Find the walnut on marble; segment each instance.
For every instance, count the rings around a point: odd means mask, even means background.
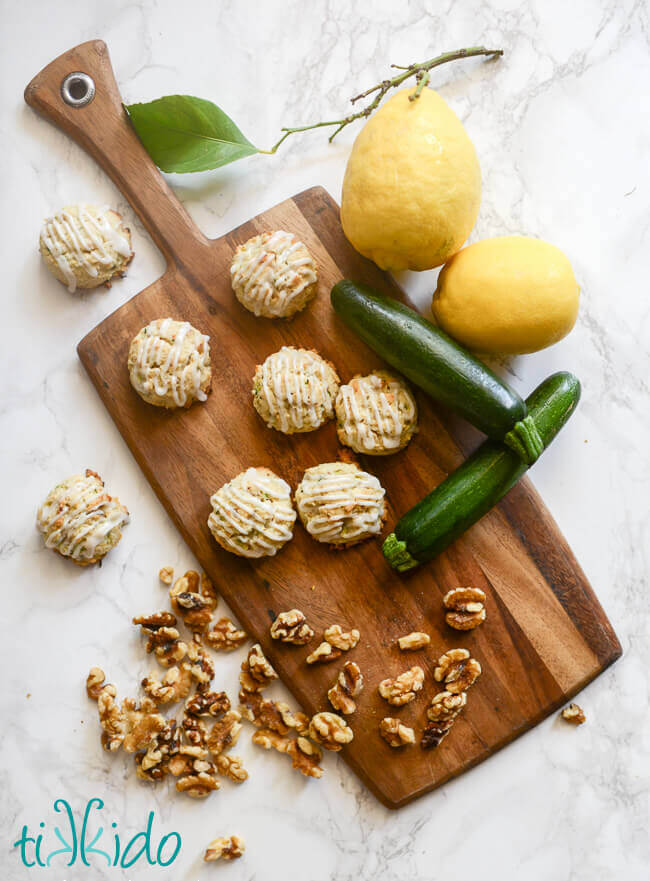
[[[445,616],[446,623],[456,630],[465,631],[474,629],[484,622],[486,618],[486,611],[485,607],[486,595],[480,588],[467,587],[453,589],[447,592],[443,598],[443,605],[448,610]]]
[[[398,748],[404,746],[413,744],[415,741],[415,734],[414,729],[405,725],[398,719],[391,717],[386,717],[380,723],[379,730],[382,737],[392,748]]]
[[[226,616],[220,618],[212,628],[203,634],[203,638],[206,644],[215,651],[224,652],[230,652],[242,646],[249,638],[247,633],[238,627]]]
[[[105,673],[100,667],[92,667],[88,675],[86,682],[86,689],[88,697],[93,700],[97,700],[102,692],[106,689],[114,698],[116,695],[116,690],[114,685],[105,683]]]
[[[561,715],[564,720],[576,726],[583,724],[586,720],[584,712],[579,705],[575,703],[572,703],[563,709]]]
[[[360,632],[356,629],[352,629],[348,631],[344,631],[340,625],[334,624],[327,628],[323,634],[324,639],[331,645],[341,651],[348,651],[354,648],[358,644],[360,637]]]
[[[345,745],[351,742],[354,736],[352,730],[341,716],[330,712],[320,712],[313,716],[309,725],[309,735],[312,740],[329,750],[338,751]]]
[[[172,608],[182,619],[187,628],[195,633],[204,633],[209,627],[213,618],[213,611],[217,604],[217,599],[207,575],[203,581],[195,570],[188,570],[184,575],[178,578],[170,589],[169,594]]]
[[[172,584],[174,571],[173,567],[162,567],[159,571],[159,580],[164,584],[168,586]]]
[[[309,625],[303,612],[297,609],[292,609],[288,611],[279,613],[273,622],[270,628],[270,634],[273,639],[286,643],[297,645],[304,645],[310,641],[314,635],[314,631]]]
[[[186,701],[185,708],[185,713],[195,716],[206,716],[217,717],[221,716],[231,708],[230,700],[225,692],[198,691]]]
[[[424,672],[421,667],[415,666],[394,678],[388,678],[380,682],[378,689],[380,694],[387,702],[393,706],[402,706],[410,702],[415,699],[416,695],[422,688],[424,680]]]
[[[242,690],[250,692],[254,692],[263,690],[272,682],[278,679],[278,675],[266,658],[260,644],[255,644],[249,651],[247,657],[241,664],[240,683]]]
[[[411,651],[418,650],[427,646],[430,644],[430,636],[424,632],[414,631],[406,635],[401,637],[397,640],[400,651]]]
[[[228,750],[235,745],[239,737],[241,730],[241,717],[240,713],[234,710],[230,710],[220,719],[218,719],[214,722],[207,738],[207,747],[215,756]]]
[[[244,767],[242,757],[228,754],[218,754],[215,761],[217,769],[220,774],[228,778],[233,782],[237,783],[241,783],[248,779],[248,772]]]
[[[303,733],[308,729],[309,719],[306,715],[300,712],[293,712],[286,702],[265,699],[257,692],[248,692],[242,689],[239,694],[240,704],[239,710],[242,716],[258,727],[270,729],[280,734],[284,735],[293,729]]]
[[[208,862],[222,859],[230,861],[241,857],[245,850],[245,842],[240,836],[234,836],[227,837],[219,837],[210,842],[205,852],[204,861]]]
[[[334,709],[346,715],[350,715],[356,711],[356,703],[354,699],[361,693],[364,683],[363,675],[358,665],[354,662],[349,661],[344,664],[333,685],[328,691],[328,698]]]
[[[253,733],[252,742],[256,745],[267,750],[273,749],[282,754],[290,755],[292,762],[292,767],[308,777],[319,778],[323,775],[320,765],[322,754],[319,748],[307,738],[302,735],[296,738],[290,737],[265,728],[259,728]]]
[[[190,693],[193,681],[189,664],[169,668],[163,677],[159,679],[156,672],[152,671],[142,680],[141,685],[145,693],[149,697],[159,706],[177,702],[186,698]]]
[[[465,691],[471,687],[482,672],[480,663],[470,656],[470,652],[466,649],[451,649],[439,657],[438,663],[434,671],[434,679],[438,682],[444,682],[446,690],[455,694]]]

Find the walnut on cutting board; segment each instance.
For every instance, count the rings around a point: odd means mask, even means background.
[[[340,625],[334,624],[327,628],[323,634],[325,641],[335,648],[341,651],[348,651],[354,648],[358,644],[360,637],[360,632],[356,628],[349,631],[344,631]]]
[[[420,649],[429,645],[430,643],[430,638],[428,634],[422,632],[414,631],[401,637],[397,640],[400,651],[411,651]]]
[[[391,747],[397,748],[415,743],[415,733],[413,729],[401,723],[399,719],[389,717],[385,717],[381,722],[379,727],[380,733],[383,738]]]
[[[356,703],[353,699],[358,696],[363,688],[364,682],[360,667],[354,662],[349,661],[344,664],[333,685],[328,691],[328,698],[334,709],[346,715],[350,715],[356,711]]]
[[[439,657],[437,666],[434,671],[434,677],[437,682],[444,682],[446,690],[455,694],[465,691],[472,686],[482,672],[480,663],[470,656],[470,652],[466,649],[451,649]]]
[[[270,634],[273,639],[286,643],[297,645],[304,645],[311,640],[314,635],[314,631],[309,625],[303,612],[297,609],[292,609],[288,611],[279,613],[273,622],[270,628]]]
[[[424,680],[424,672],[420,666],[414,666],[394,679],[388,678],[382,681],[379,685],[379,694],[393,706],[402,706],[414,700],[416,695],[422,688]]]
[[[486,611],[485,607],[486,595],[480,588],[467,587],[453,589],[447,592],[443,598],[443,605],[448,610],[445,616],[447,624],[457,630],[465,631],[474,629],[484,622],[486,618]]]

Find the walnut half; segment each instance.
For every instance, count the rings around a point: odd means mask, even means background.
[[[434,677],[437,682],[444,682],[447,691],[456,694],[465,691],[472,686],[482,672],[480,663],[472,657],[467,649],[451,649],[438,658],[438,665],[434,671]]]
[[[220,837],[213,840],[208,846],[205,852],[204,859],[207,862],[222,859],[229,861],[241,857],[245,850],[245,841],[240,837],[234,835],[229,837]]]
[[[484,591],[479,588],[466,587],[468,588],[456,588],[447,592],[443,598],[443,604],[448,611],[445,616],[446,623],[454,629],[464,631],[471,630],[479,626],[486,618],[485,602],[486,598]]]
[[[286,643],[298,645],[304,645],[309,642],[314,635],[314,632],[307,622],[304,614],[299,609],[292,609],[288,611],[279,613],[273,622],[270,628],[270,634],[273,639]]]
[[[333,685],[328,692],[328,698],[334,709],[346,715],[354,713],[356,709],[356,703],[353,698],[360,694],[364,684],[363,675],[358,665],[354,662],[348,661],[344,665]]]
[[[415,734],[413,729],[401,723],[399,719],[389,717],[385,717],[381,722],[379,728],[381,735],[391,747],[396,748],[415,743]]]
[[[339,751],[345,745],[351,742],[354,736],[352,730],[344,719],[336,714],[329,712],[319,712],[312,717],[309,727],[309,734],[312,739],[328,750]]]
[[[354,648],[358,644],[360,637],[360,631],[355,629],[345,632],[340,625],[334,624],[327,628],[323,634],[325,640],[331,645],[341,651],[348,651]]]
[[[583,724],[586,720],[586,716],[580,706],[575,703],[572,703],[563,709],[561,715],[564,720],[576,726]]]
[[[422,688],[424,680],[424,672],[421,667],[415,666],[393,679],[388,678],[382,681],[379,685],[379,694],[393,706],[402,706],[414,699],[416,695]]]

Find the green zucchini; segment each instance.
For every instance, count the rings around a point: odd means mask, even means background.
[[[433,558],[496,505],[529,468],[513,451],[502,444],[487,440],[457,469],[452,473],[427,496],[401,518],[383,544],[383,552],[391,565],[399,571],[405,571]],[[559,372],[547,378],[527,399],[528,412],[546,448],[574,411],[580,397],[580,382],[571,373]]]
[[[387,362],[436,400],[463,416],[490,438],[506,442],[527,464],[532,464],[543,450],[543,445],[531,420],[527,418],[527,408],[522,398],[484,364],[440,330],[413,310],[391,298],[383,296],[367,286],[344,279],[332,288],[331,299],[334,310],[357,335]]]

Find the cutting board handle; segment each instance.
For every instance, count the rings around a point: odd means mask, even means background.
[[[174,195],[141,143],[124,110],[106,45],[102,40],[94,40],[79,45],[58,57],[37,74],[25,89],[25,102],[75,140],[94,158],[112,179],[134,209],[169,264],[175,263],[178,254],[186,261],[198,247],[203,247],[209,242],[197,228],[184,208]],[[94,84],[94,96],[88,101],[93,89],[83,77],[68,79],[67,99],[72,105],[64,100],[64,81],[73,73],[87,74]]]

